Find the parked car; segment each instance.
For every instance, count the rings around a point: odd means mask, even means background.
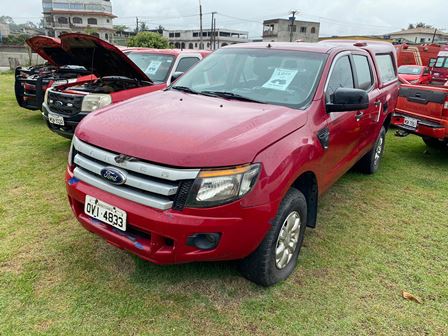
[[[398,102],[391,123],[400,129],[399,135],[404,136],[410,134],[414,134],[421,137],[428,147],[443,148],[448,149],[448,86],[415,86],[402,84],[400,89]]]
[[[405,43],[405,44],[396,45],[395,47],[397,52],[397,62],[399,67],[403,65],[419,65],[432,67],[434,64],[439,52],[442,50],[442,46],[438,44],[429,44],[413,45],[409,45]]]
[[[168,89],[123,102],[90,114],[79,125],[73,138],[66,175],[68,198],[75,216],[86,229],[102,237],[115,246],[132,252],[144,259],[160,264],[239,259],[242,274],[259,285],[269,286],[287,278],[295,267],[304,236],[305,226],[315,227],[318,200],[344,173],[357,163],[362,171],[371,175],[378,170],[385,145],[385,135],[398,94],[398,85],[395,48],[389,43],[256,43],[233,45],[216,51],[183,76]]]
[[[78,123],[89,113],[102,107],[148,93],[166,88],[172,80],[178,77],[211,52],[205,51],[181,50],[137,49],[126,49],[126,54],[111,44],[94,36],[73,33],[63,35],[61,39],[63,47],[78,63],[91,70],[98,78],[92,80],[78,81],[74,83],[64,83],[60,85],[55,85],[48,90],[42,106],[44,117],[50,130],[67,138],[71,138]]]
[[[444,47],[444,50],[440,51],[435,63],[432,69],[432,79],[434,84],[439,85],[444,85],[448,80],[448,47]]]
[[[41,56],[48,64],[25,67],[17,67],[15,71],[15,94],[17,102],[21,107],[31,110],[40,110],[42,105],[46,89],[59,80],[75,82],[78,80],[91,80],[95,78],[85,67],[79,66],[75,59],[62,48],[60,39],[44,36],[35,36],[26,41],[31,50]]]
[[[403,80],[410,84],[417,85],[428,84],[431,82],[432,78],[429,67],[416,65],[403,65],[398,68],[398,75],[400,80]]]

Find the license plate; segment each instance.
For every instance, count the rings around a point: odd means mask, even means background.
[[[106,203],[88,195],[86,195],[85,201],[84,212],[88,215],[96,219],[123,231],[126,231],[126,220],[127,216],[126,212],[116,207]]]
[[[64,118],[61,116],[55,114],[49,113],[48,115],[48,119],[50,123],[62,126],[64,126]]]
[[[417,128],[418,120],[413,118],[405,117],[404,120],[404,125],[414,128]]]

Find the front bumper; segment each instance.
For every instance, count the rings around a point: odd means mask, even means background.
[[[425,119],[417,115],[400,112],[395,112],[392,117],[391,123],[395,126],[408,132],[419,136],[428,137],[439,139],[443,139],[448,138],[448,120],[440,120],[434,121]],[[410,127],[404,124],[405,117],[413,118],[419,120],[416,128]]]
[[[207,209],[185,209],[181,211],[170,210],[162,211],[135,203],[108,193],[76,179],[68,168],[65,176],[69,201],[72,209],[77,219],[87,230],[100,236],[112,245],[131,252],[143,259],[159,264],[168,264],[207,261],[234,260],[244,258],[254,251],[261,242],[271,226],[270,222],[275,216],[276,210],[272,204],[248,208],[242,207],[239,202],[219,207]],[[114,205],[127,212],[127,231],[123,232],[108,225],[92,218],[84,213],[85,195],[89,195],[110,204]],[[221,237],[218,246],[211,250],[201,250],[193,246],[187,245],[188,237],[198,233],[219,233]]]
[[[42,105],[42,115],[46,122],[49,129],[57,134],[70,139],[73,137],[76,128],[79,123],[88,113],[81,112],[71,115],[67,115],[56,113],[50,110],[50,109],[44,102]],[[49,122],[48,115],[50,113],[57,115],[64,119],[64,126],[53,124]]]

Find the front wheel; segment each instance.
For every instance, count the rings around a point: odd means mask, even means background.
[[[363,173],[368,174],[373,174],[377,172],[384,152],[385,140],[386,134],[386,130],[383,125],[380,131],[379,135],[372,149],[359,161],[358,166]]]
[[[286,279],[293,271],[296,265],[298,256],[303,242],[307,219],[307,204],[305,196],[299,190],[291,188],[287,193],[280,206],[271,228],[258,248],[250,255],[240,262],[240,271],[244,277],[257,284],[268,287]]]

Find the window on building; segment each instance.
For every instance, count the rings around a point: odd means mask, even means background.
[[[194,47],[193,48],[193,43],[189,43],[189,49],[193,49]]]
[[[73,17],[72,20],[73,23],[76,24],[82,24],[83,22],[82,18],[78,17]]]
[[[423,43],[425,42],[425,38],[420,38],[420,42]]]
[[[109,23],[110,23],[110,19],[107,19],[106,22]]]
[[[181,44],[181,49],[185,49],[186,47],[185,48],[185,44],[183,41]]]
[[[198,43],[195,43],[195,48],[199,47],[198,46]]]
[[[358,88],[364,90],[369,90],[372,86],[374,81],[368,58],[366,56],[358,55],[353,55],[353,58],[356,71],[356,75],[358,83]]]
[[[199,62],[199,58],[195,57],[183,57],[179,62],[176,69],[176,72],[185,72],[191,68],[194,65]]]
[[[311,28],[311,33],[314,34],[316,33],[316,28],[314,27]]]
[[[300,33],[306,33],[307,31],[307,27],[303,26],[301,27],[300,28]]]
[[[197,32],[193,32],[193,37],[199,37],[199,33]]]
[[[329,80],[327,89],[326,93],[328,98],[339,88],[354,88],[354,82],[352,70],[350,61],[349,56],[344,56],[339,58],[334,65],[332,73]]]
[[[106,32],[105,35],[105,40],[109,40],[109,36]]]
[[[169,33],[169,38],[174,38],[174,33]]]
[[[376,57],[380,75],[380,78],[383,83],[386,83],[391,81],[397,78],[397,74],[396,74],[392,56],[389,54],[377,54]]]
[[[68,18],[66,17],[58,17],[58,19],[57,19],[59,24],[68,24]]]
[[[90,25],[97,25],[97,19],[95,18],[88,18],[87,23]]]

